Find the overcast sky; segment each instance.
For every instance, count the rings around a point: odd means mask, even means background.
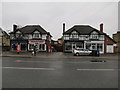
[[[62,24],[65,23],[66,25],[66,30],[67,30],[73,26],[76,25],[89,25],[99,30],[99,26],[102,22],[104,25],[104,32],[111,36],[112,38],[112,34],[117,32],[118,28],[118,3],[116,2],[75,2],[77,3],[69,2],[47,2],[3,2],[2,5],[2,28],[5,30],[11,30],[12,32],[12,25],[15,24],[21,25],[21,26],[38,24],[48,31],[52,34],[54,40],[56,40],[62,36]]]

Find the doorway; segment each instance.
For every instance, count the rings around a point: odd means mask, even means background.
[[[72,43],[72,53],[73,51],[76,47],[76,43]]]

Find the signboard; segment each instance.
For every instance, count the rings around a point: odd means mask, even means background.
[[[54,42],[54,44],[59,44],[56,42]]]
[[[31,40],[30,39],[29,44],[34,44],[36,43],[41,44],[45,44],[45,41],[39,40]]]
[[[20,52],[20,44],[18,44],[17,47],[17,52]]]

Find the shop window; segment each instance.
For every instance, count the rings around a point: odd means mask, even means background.
[[[43,44],[39,44],[39,50],[41,50],[41,51],[45,50],[45,45]]]
[[[27,50],[27,45],[25,44],[21,44],[21,50]]]
[[[92,43],[92,50],[96,50],[96,44],[94,43]]]
[[[76,47],[79,48],[83,48],[83,43],[76,43]]]
[[[34,44],[29,44],[29,48],[30,50],[34,49]]]
[[[92,50],[91,49],[91,44],[89,43],[86,44],[86,49]]]
[[[12,50],[17,50],[17,44],[12,44],[12,48],[11,46]]]
[[[72,45],[70,43],[66,43],[65,46],[65,50],[72,50]]]

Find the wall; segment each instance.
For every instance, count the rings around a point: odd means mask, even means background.
[[[105,46],[104,46],[104,53],[106,53],[107,44],[116,44],[110,39],[107,36],[105,36],[105,44],[104,44]],[[114,53],[116,53],[114,52]],[[115,51],[115,50],[114,50]]]

